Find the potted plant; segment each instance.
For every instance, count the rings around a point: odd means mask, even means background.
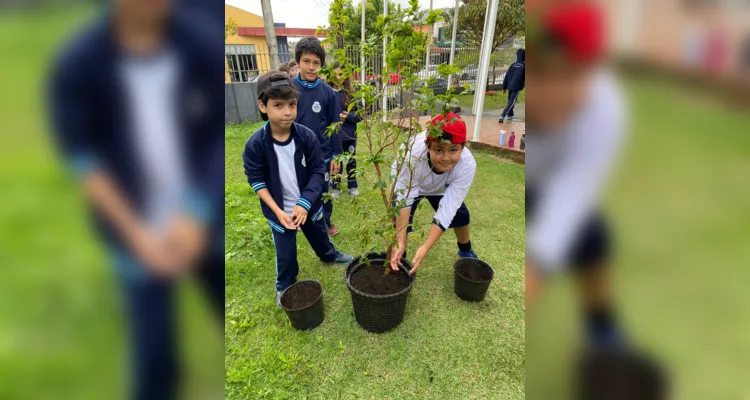
[[[348,153],[336,156],[342,166],[355,157],[357,161],[356,177],[370,182],[375,190],[352,199],[354,211],[362,222],[355,231],[364,252],[345,268],[345,282],[350,291],[356,320],[365,329],[372,332],[384,332],[397,326],[403,321],[408,295],[414,284],[415,276],[407,274],[412,265],[403,257],[400,270],[391,270],[390,255],[397,242],[395,219],[407,201],[402,200],[418,182],[410,182],[405,189],[397,190],[394,173],[405,168],[414,174],[413,166],[408,162],[413,140],[423,130],[418,116],[428,110],[442,110],[445,114],[456,97],[453,88],[438,96],[431,87],[439,77],[445,78],[461,71],[457,67],[443,64],[436,67],[437,73],[425,80],[418,75],[424,63],[428,38],[426,33],[413,30],[413,26],[418,25],[422,13],[419,9],[417,0],[410,0],[408,8],[402,9],[400,5],[386,17],[380,16],[374,32],[385,33],[387,40],[385,65],[365,65],[365,76],[375,76],[381,83],[376,85],[353,81],[352,99],[347,111],[359,115],[362,119],[356,131],[361,150],[356,156]],[[360,76],[359,59],[349,59],[343,47],[343,28],[346,18],[341,0],[333,0],[329,15],[329,26],[326,30],[330,43],[334,44],[333,59],[339,62],[342,77]],[[373,35],[359,47],[367,61],[382,57],[383,40]],[[330,63],[319,71],[331,82],[340,78]],[[434,24],[440,17],[440,11],[431,11],[426,18],[427,25]],[[399,93],[397,104],[383,108],[383,99],[391,98],[393,93]],[[425,233],[419,230],[410,237],[415,240]],[[440,127],[429,127],[430,132],[439,135]],[[329,127],[329,135],[339,130],[338,125]],[[390,79],[396,72],[400,79]],[[366,106],[354,108],[358,103]]]

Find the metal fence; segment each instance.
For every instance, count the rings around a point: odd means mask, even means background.
[[[269,53],[267,47],[256,45],[225,45],[226,65],[226,82],[251,82],[258,76],[271,70],[271,60],[272,56],[278,56],[280,64],[294,59],[293,49],[285,47],[276,52]],[[462,86],[467,83],[470,87],[475,87],[479,72],[480,48],[463,46],[455,48],[454,64],[461,68],[461,72],[452,77],[454,86]],[[509,67],[515,60],[515,54],[520,45],[503,45],[493,52],[490,61],[488,77],[488,85],[497,85],[501,83],[505,73]],[[358,67],[364,67],[366,71],[366,80],[371,81],[379,81],[383,70],[383,59],[381,51],[375,51],[367,55],[362,66],[359,47],[346,47],[345,52],[346,57]],[[450,58],[450,48],[434,47],[431,50],[429,68],[425,70],[426,55],[423,51],[418,64],[419,76],[425,79],[436,75],[436,65],[447,64]],[[436,76],[435,88],[446,88],[448,83],[445,77]],[[332,52],[328,52],[326,62],[333,62]]]

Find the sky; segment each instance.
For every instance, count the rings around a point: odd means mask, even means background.
[[[275,23],[286,23],[286,27],[301,28],[317,28],[318,26],[327,24],[327,16],[330,0],[270,0]],[[225,3],[253,13],[262,16],[261,0],[225,0]],[[455,4],[455,0],[433,0],[433,8],[453,7]],[[420,8],[429,9],[430,0],[419,0]],[[408,4],[408,0],[392,0],[395,2],[404,6]],[[354,0],[354,5],[361,4],[359,0]]]

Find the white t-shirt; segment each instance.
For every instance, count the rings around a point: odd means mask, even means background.
[[[561,268],[565,258],[586,219],[595,208],[598,196],[614,165],[623,140],[626,108],[614,76],[602,71],[592,77],[589,95],[580,112],[565,126],[556,132],[534,132],[532,127],[527,127],[526,187],[535,189],[538,197],[535,212],[527,227],[527,251],[539,268],[548,272]]]
[[[123,80],[126,99],[126,111],[133,129],[135,149],[144,173],[145,189],[145,217],[151,229],[163,229],[180,206],[187,187],[182,145],[180,141],[177,108],[177,78],[179,65],[175,53],[165,49],[148,57],[126,57],[120,66],[119,71]]]
[[[397,175],[395,162],[392,168],[392,174],[397,177],[396,191],[398,200],[406,199],[406,206],[410,207],[418,196],[429,196],[442,195],[437,212],[434,217],[443,228],[448,228],[452,221],[458,209],[466,198],[472,183],[476,170],[476,163],[469,149],[464,147],[458,162],[450,171],[442,173],[435,173],[428,162],[429,156],[425,143],[426,133],[424,132],[415,137],[411,152],[406,158],[409,166],[405,165]],[[411,175],[411,168],[415,172]]]
[[[294,141],[290,135],[289,141],[282,143],[274,140],[273,148],[278,160],[279,174],[282,186],[283,203],[283,207],[284,212],[291,216],[294,207],[300,197],[300,192],[297,179],[294,161],[294,156],[296,148]]]

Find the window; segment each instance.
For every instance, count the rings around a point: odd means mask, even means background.
[[[258,65],[255,49],[255,45],[225,45],[225,54],[231,82],[247,82],[259,74]]]

